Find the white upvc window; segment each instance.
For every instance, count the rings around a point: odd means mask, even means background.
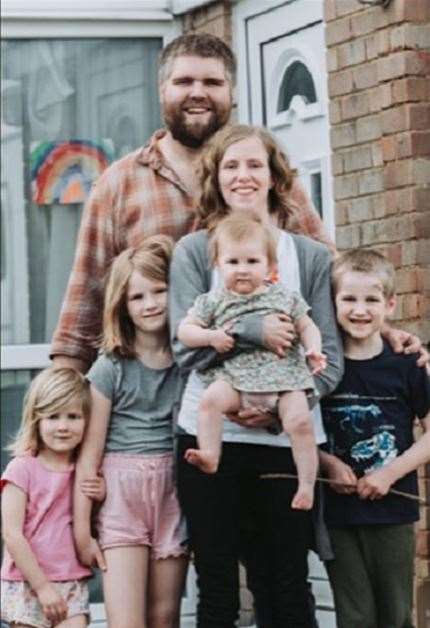
[[[88,181],[73,161],[73,147],[80,142],[106,154],[108,161],[116,159],[143,144],[161,123],[157,89],[157,56],[162,47],[180,32],[180,23],[173,17],[168,0],[2,0],[2,32],[1,121],[2,143],[1,194],[1,335],[2,339],[1,364],[2,469],[8,460],[2,449],[19,425],[24,394],[32,377],[49,363],[49,348],[73,260],[77,233]],[[93,625],[104,625],[104,609],[102,603],[100,583],[97,579],[91,586]],[[63,161],[57,156],[50,162],[49,151],[59,146],[63,149]],[[191,612],[194,607],[191,600],[184,599],[183,610]],[[90,177],[94,174],[89,164]]]

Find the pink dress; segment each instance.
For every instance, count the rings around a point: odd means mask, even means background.
[[[41,568],[51,581],[68,581],[86,578],[91,575],[91,571],[79,563],[74,546],[72,527],[72,495],[74,472],[74,465],[62,472],[51,470],[44,466],[38,458],[29,455],[16,457],[7,465],[1,480],[1,485],[11,482],[27,494],[27,505],[23,532]],[[25,579],[5,547],[0,579],[10,581],[21,581]]]

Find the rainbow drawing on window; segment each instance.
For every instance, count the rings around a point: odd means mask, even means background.
[[[113,159],[113,145],[111,140],[102,140],[98,142],[87,140],[69,140],[67,141],[46,141],[34,142],[31,147],[30,162],[32,193],[32,199],[35,204],[43,205],[57,203],[62,204],[81,203],[85,201],[88,196],[93,183]]]

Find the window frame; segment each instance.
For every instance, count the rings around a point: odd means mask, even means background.
[[[2,39],[58,39],[65,38],[76,39],[99,38],[121,39],[126,37],[135,38],[161,38],[163,47],[181,32],[180,23],[168,9],[169,1],[129,0],[93,0],[94,8],[88,10],[86,0],[43,0],[37,3],[37,9],[31,0],[5,0],[3,8],[2,23]],[[49,365],[49,354],[50,344],[31,344],[5,345],[1,347],[1,370],[20,370],[44,368]]]

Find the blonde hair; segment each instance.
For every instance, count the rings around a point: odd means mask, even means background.
[[[260,218],[252,212],[238,211],[220,221],[211,234],[209,242],[209,254],[212,265],[215,265],[219,255],[220,243],[225,237],[236,243],[242,242],[246,240],[254,241],[257,237],[262,242],[265,247],[269,265],[274,266],[277,262],[277,244],[270,226],[262,222]]]
[[[219,221],[230,213],[230,209],[226,204],[219,188],[218,177],[220,164],[227,149],[234,144],[248,138],[256,137],[261,140],[267,152],[269,167],[273,184],[269,192],[268,204],[270,213],[277,215],[279,228],[286,229],[291,216],[296,208],[288,201],[288,195],[297,172],[289,166],[288,159],[269,132],[259,127],[244,125],[229,125],[216,132],[203,150],[199,173],[201,192],[197,207],[198,227],[212,229]]]
[[[385,256],[378,251],[373,249],[354,249],[343,253],[334,260],[332,270],[332,281],[335,291],[337,291],[340,279],[344,273],[352,271],[375,275],[381,282],[385,298],[391,298],[395,293],[394,285],[395,283],[395,271],[393,265],[389,262]]]
[[[46,369],[39,373],[32,381],[24,399],[21,425],[15,440],[6,448],[16,456],[26,454],[37,455],[43,444],[40,436],[38,424],[41,419],[48,415],[56,413],[76,399],[81,402],[84,419],[88,420],[90,413],[90,397],[89,384],[83,375],[74,369],[54,366]]]
[[[133,358],[137,356],[134,347],[135,339],[135,328],[128,314],[127,305],[127,291],[130,278],[134,270],[150,280],[161,281],[167,284],[169,266],[174,244],[173,239],[165,235],[150,236],[143,240],[140,246],[128,248],[118,255],[113,261],[106,283],[103,319],[103,330],[102,349],[107,353],[115,353],[123,357]]]

